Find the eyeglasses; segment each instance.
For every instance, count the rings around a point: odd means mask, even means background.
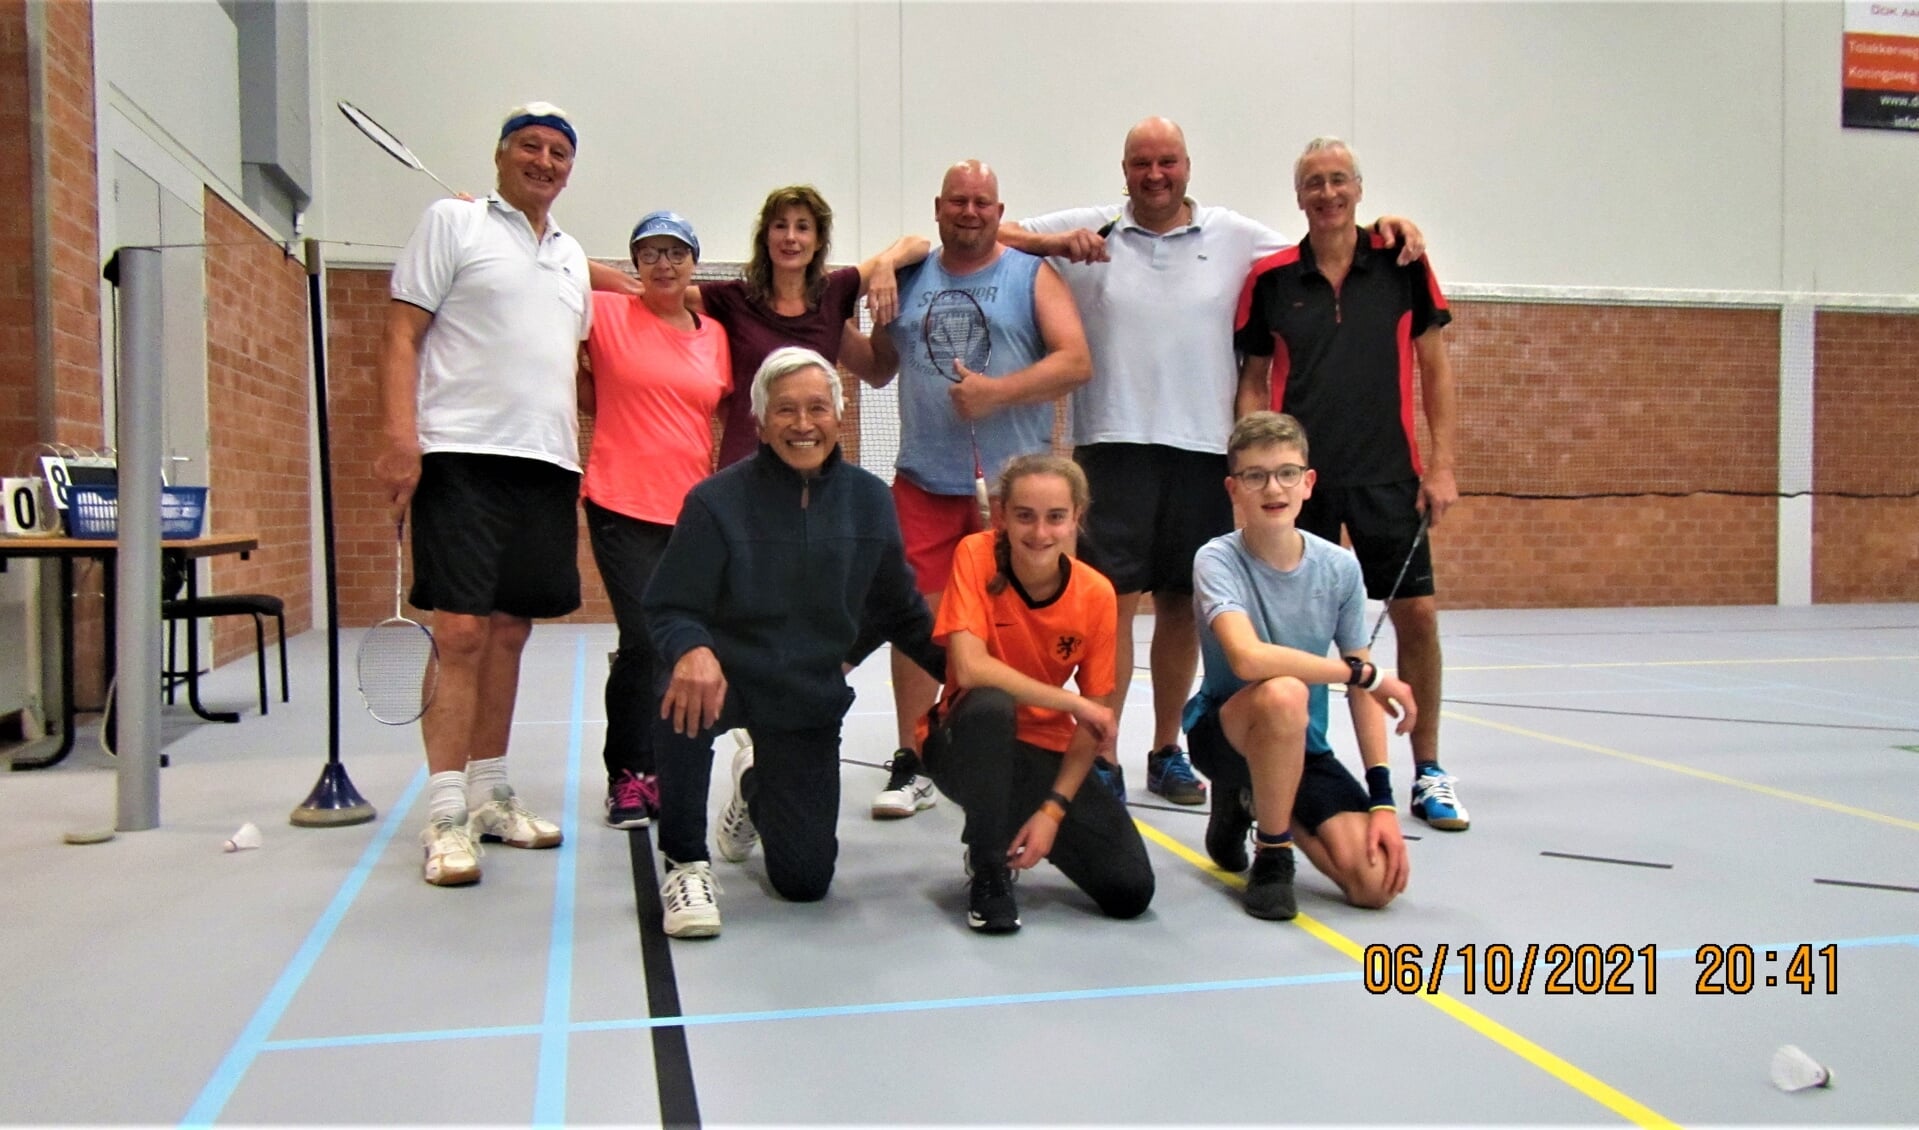
[[[640,247],[635,254],[638,261],[646,265],[656,264],[663,258],[673,265],[683,264],[689,259],[692,253],[689,247],[682,245],[671,245],[664,247]]]
[[[1274,469],[1250,468],[1232,473],[1234,478],[1246,489],[1256,491],[1264,489],[1269,480],[1274,480],[1283,488],[1289,489],[1299,485],[1308,469],[1304,465],[1286,464]]]

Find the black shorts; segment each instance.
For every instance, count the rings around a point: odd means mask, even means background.
[[[1306,754],[1292,814],[1292,824],[1312,834],[1330,817],[1348,812],[1365,813],[1371,809],[1369,793],[1333,753]],[[1250,771],[1242,755],[1235,750],[1225,736],[1216,710],[1204,712],[1188,734],[1188,749],[1193,764],[1212,781],[1214,789],[1251,788]]]
[[[581,588],[577,559],[579,474],[543,461],[509,456],[440,452],[423,456],[421,477],[411,503],[414,580],[408,599],[416,608],[479,616],[499,612],[528,619],[564,616],[581,606]]]
[[[1162,592],[1192,594],[1192,565],[1195,554],[1208,540],[1233,531],[1231,502],[1224,485],[1227,469],[1225,456],[1158,445],[1109,443],[1078,446],[1073,456],[1087,474],[1092,501],[1078,555],[1111,580],[1118,593]]]
[[[1393,591],[1403,565],[1405,572],[1396,596],[1407,598],[1435,595],[1429,536],[1412,548],[1420,517],[1417,507],[1419,480],[1410,479],[1395,483],[1349,487],[1315,487],[1313,494],[1302,506],[1295,525],[1339,545],[1343,526],[1361,566],[1368,597],[1384,601]],[[1408,550],[1413,549],[1409,565]]]

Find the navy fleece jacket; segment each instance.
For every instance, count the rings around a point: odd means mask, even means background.
[[[857,664],[886,640],[943,682],[945,651],[931,642],[932,616],[913,583],[889,490],[881,479],[844,461],[837,446],[814,478],[805,480],[764,444],[755,456],[714,474],[691,490],[644,598],[651,638],[667,673],[686,652],[705,645],[714,651],[728,684],[727,691],[753,725],[784,731],[839,722],[853,699],[840,665]]]

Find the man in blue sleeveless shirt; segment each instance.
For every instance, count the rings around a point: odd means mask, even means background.
[[[918,267],[899,275],[899,316],[872,334],[878,388],[900,375],[901,438],[893,490],[907,555],[927,604],[937,610],[958,540],[978,528],[972,441],[976,435],[981,467],[989,482],[1012,456],[1051,450],[1055,401],[1090,379],[1090,355],[1073,296],[1054,268],[1036,257],[1001,246],[997,235],[1004,210],[995,172],[982,161],[967,159],[947,169],[934,211],[942,245]],[[895,653],[893,670],[900,748],[893,759],[888,785],[874,800],[875,817],[906,817],[934,803],[933,783],[922,774],[915,749],[915,725],[935,701],[937,684],[910,661]],[[953,373],[937,372],[924,344],[923,329],[928,303],[945,290],[961,290],[978,303],[990,327],[991,359],[986,372],[974,372],[957,363]]]

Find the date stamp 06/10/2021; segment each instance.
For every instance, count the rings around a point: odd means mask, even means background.
[[[1659,989],[1658,952],[1656,945],[1539,943],[1439,945],[1429,953],[1416,944],[1366,946],[1362,956],[1363,984],[1370,994],[1436,994],[1448,989],[1467,996],[1480,994],[1609,995],[1655,994]],[[1747,944],[1707,944],[1696,947],[1691,989],[1696,995],[1746,995],[1757,990],[1838,993],[1838,945],[1801,944],[1767,949]]]

